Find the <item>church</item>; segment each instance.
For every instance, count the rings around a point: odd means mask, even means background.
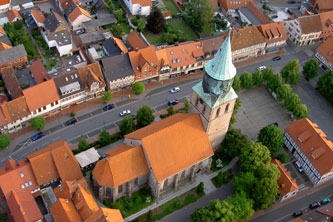
[[[210,170],[211,158],[225,136],[228,129],[237,96],[232,87],[233,80],[236,74],[236,69],[232,62],[230,33],[214,57],[205,64],[203,80],[193,87],[189,114],[177,114],[156,122],[126,135],[123,144],[106,152],[107,157],[99,161],[93,171],[94,187],[98,190],[99,198],[114,201],[123,196],[131,196],[135,192],[147,185],[151,188],[152,192],[156,199],[160,199],[162,194],[175,189],[192,180],[199,174]]]

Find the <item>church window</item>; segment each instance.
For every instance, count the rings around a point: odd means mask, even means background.
[[[219,116],[220,112],[220,108],[218,108],[216,114],[216,118]]]
[[[225,109],[225,113],[227,113],[229,109],[229,105],[231,104],[228,103]]]
[[[200,99],[196,98],[195,106],[198,106],[199,100]]]

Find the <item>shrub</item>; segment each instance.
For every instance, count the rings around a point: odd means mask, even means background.
[[[292,90],[289,84],[282,84],[282,85],[278,87],[276,91],[277,97],[278,100],[281,101],[286,99],[291,94]]]
[[[288,154],[284,153],[280,153],[282,154],[278,154],[277,158],[280,162],[284,164],[288,162],[289,157]]]
[[[8,147],[10,143],[10,137],[6,134],[1,134],[0,137],[0,148],[2,149]]]
[[[111,144],[112,140],[112,139],[108,131],[104,130],[103,129],[99,135],[99,141],[102,146],[105,146]]]
[[[299,104],[294,108],[293,113],[294,115],[297,120],[304,118],[308,116],[308,111],[309,113],[307,106],[304,104]]]
[[[145,90],[145,85],[143,83],[139,82],[135,82],[132,86],[132,89],[136,94],[140,94],[144,92]]]
[[[252,79],[252,75],[250,73],[246,72],[245,72],[240,76],[241,86],[243,88],[251,88],[253,85]]]
[[[204,184],[205,183],[201,182],[200,183],[196,188],[197,195],[198,194],[202,194],[204,191]]]
[[[71,112],[70,115],[71,117],[75,117],[76,114],[73,112]]]
[[[237,75],[234,77],[233,84],[232,86],[235,91],[239,91],[241,88],[241,82],[238,76]]]
[[[85,138],[82,138],[79,140],[78,149],[80,152],[83,151],[84,151],[90,148],[90,146],[87,142]]]
[[[253,84],[259,86],[263,83],[263,77],[260,70],[258,70],[252,74],[252,76]]]
[[[31,122],[31,126],[32,128],[40,131],[41,130],[45,127],[45,118],[41,117],[34,117]]]

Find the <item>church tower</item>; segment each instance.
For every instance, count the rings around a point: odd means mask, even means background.
[[[200,113],[203,124],[214,151],[218,149],[219,146],[224,138],[229,126],[229,124],[237,97],[238,97],[232,87],[233,80],[236,74],[236,69],[232,62],[232,56],[230,38],[231,29],[227,37],[213,59],[212,59],[205,63],[203,80],[194,86],[192,88],[192,93],[190,109],[191,113]]]

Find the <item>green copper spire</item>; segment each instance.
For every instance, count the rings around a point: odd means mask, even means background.
[[[205,65],[205,70],[206,74],[207,74],[214,79],[219,80],[230,80],[234,78],[236,74],[236,69],[232,62],[232,55],[230,39],[231,28],[230,30],[227,37],[213,59],[209,60]]]

